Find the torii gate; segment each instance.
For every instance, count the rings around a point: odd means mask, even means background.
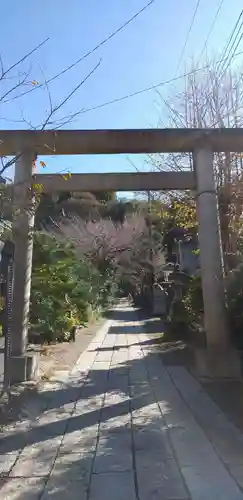
[[[243,152],[243,129],[158,129],[136,130],[106,130],[12,131],[0,131],[0,156],[17,155],[15,170],[14,204],[15,212],[13,224],[13,231],[15,247],[13,306],[12,317],[12,381],[25,381],[28,357],[26,353],[32,260],[34,215],[31,208],[35,190],[41,188],[44,192],[63,191],[96,191],[105,190],[118,191],[181,190],[189,189],[195,191],[197,210],[204,311],[207,348],[196,351],[196,365],[199,375],[213,377],[235,377],[240,375],[240,363],[230,344],[225,305],[225,293],[223,279],[221,243],[216,195],[213,170],[213,152]],[[173,153],[192,152],[194,160],[194,171],[168,172],[89,174],[73,174],[64,181],[61,174],[32,174],[32,159],[37,155],[110,154]]]

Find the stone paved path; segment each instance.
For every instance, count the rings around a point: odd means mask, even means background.
[[[29,418],[7,429],[1,440],[0,449],[0,500],[201,500],[243,500],[243,438],[239,431],[228,422],[222,413],[188,372],[182,366],[164,367],[158,355],[154,352],[133,309],[124,303],[116,310],[114,318],[103,327],[92,341],[69,376],[65,373],[58,373],[58,379],[45,384],[40,395],[40,406],[46,407],[40,417],[35,418],[35,408]]]

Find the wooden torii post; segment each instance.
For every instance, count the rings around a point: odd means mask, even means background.
[[[188,189],[196,192],[197,213],[199,228],[200,255],[207,349],[198,350],[196,358],[198,373],[203,376],[216,377],[239,377],[240,367],[237,357],[230,344],[227,322],[221,253],[221,243],[213,168],[213,152],[241,152],[243,148],[243,129],[175,129],[119,130],[0,131],[0,156],[18,155],[15,171],[15,193],[14,200],[15,214],[13,223],[15,248],[14,291],[12,321],[12,344],[13,362],[12,377],[15,382],[25,380],[28,369],[27,364],[31,362],[26,354],[26,349],[32,260],[34,215],[31,209],[33,192],[36,188],[45,192],[60,191],[97,191],[104,190],[119,191],[180,190]],[[50,175],[42,174],[32,175],[32,163],[33,155],[118,154],[164,153],[179,153],[192,152],[194,157],[194,172],[162,172],[99,174],[73,174],[64,181],[63,176],[56,174]]]

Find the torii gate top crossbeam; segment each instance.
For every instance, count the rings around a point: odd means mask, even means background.
[[[0,156],[16,155],[18,153],[29,150],[37,154],[46,155],[99,154],[123,154],[130,153],[139,154],[143,153],[176,152],[191,152],[200,147],[207,147],[216,152],[243,152],[243,129],[221,128],[223,129],[159,129],[105,130],[46,130],[42,131],[34,130],[8,130],[0,131]]]

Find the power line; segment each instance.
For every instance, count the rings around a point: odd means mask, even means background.
[[[221,9],[223,5],[224,1],[225,0],[221,0],[216,12],[214,18],[207,35],[204,43],[203,48],[196,64],[195,69],[195,71],[198,67],[201,58],[206,47],[215,25]],[[184,46],[182,52],[178,65],[180,65],[189,37],[191,32],[200,3],[200,1],[198,1],[197,5],[196,5],[192,20]],[[168,107],[168,105],[164,100],[164,102]],[[177,65],[177,69],[176,72],[177,74],[178,67]],[[161,95],[161,99],[163,99]]]
[[[200,59],[204,51],[212,32],[223,4],[224,0],[221,0],[208,33],[202,50],[195,67],[195,71],[197,69]],[[200,0],[199,0],[196,5],[194,13],[192,19],[191,24],[189,28],[185,43],[180,57],[179,60],[175,74],[175,76],[177,72],[184,54],[185,50],[195,19],[200,3]],[[161,99],[164,100],[164,99],[162,97],[159,93]],[[168,104],[164,101],[164,102],[168,107]],[[159,123],[161,118],[160,117],[158,122]]]
[[[243,13],[243,10],[242,10],[235,24],[228,41],[225,46],[224,50],[223,51],[222,57],[225,57],[225,55],[227,51],[233,37],[239,23]]]
[[[194,23],[199,7],[201,0],[197,0],[197,2],[192,18],[187,34],[184,45],[181,52],[176,69],[175,74],[176,75],[182,61],[185,51],[190,35],[193,27]]]
[[[232,47],[230,48],[227,56],[226,57],[227,52],[235,33],[238,26],[243,15],[243,10],[242,10],[238,17],[238,18],[235,24],[228,41],[225,46],[223,50],[222,57],[221,55],[222,59],[225,58],[224,63],[225,61],[227,65],[227,60],[229,56],[229,54],[232,49]],[[219,66],[218,71],[221,71],[221,74],[224,70],[224,64],[220,65]],[[243,22],[242,22],[235,38],[233,42],[234,45],[235,40],[237,37],[242,27]]]
[[[200,54],[197,64],[198,65],[201,58],[207,45],[212,33],[219,15],[220,12],[222,8],[224,1],[225,0],[221,0],[217,10],[215,14],[214,18],[207,35],[206,39],[204,43],[203,48]]]
[[[141,89],[132,93],[127,94],[118,98],[108,101],[102,103],[92,107],[83,109],[83,108],[79,110],[71,116],[71,119],[75,118],[78,115],[82,114],[102,108],[122,101],[136,96],[152,90],[156,89],[160,87],[174,82],[203,70],[208,69],[210,65],[208,64],[204,66],[170,79],[166,80],[154,85],[147,87]],[[234,55],[234,58],[239,56],[243,54],[243,50]],[[218,63],[224,61],[221,59],[215,62]],[[69,117],[64,117],[63,120],[67,118],[70,120],[70,115]]]
[[[227,64],[226,65],[223,69],[221,76],[221,78],[223,77],[229,67],[231,63],[235,53],[239,46],[243,37],[243,29],[242,31],[243,25],[243,20],[241,24],[241,25],[234,40],[233,45],[237,40],[238,35],[240,35],[238,41],[234,47],[232,47],[233,52],[230,52],[232,53],[228,55],[229,59]],[[241,30],[241,35],[240,33]]]
[[[225,73],[230,65],[232,60],[234,57],[234,55],[240,44],[242,39],[243,39],[243,30],[241,34],[241,35],[237,43],[237,44],[234,49],[233,54],[231,56],[227,65],[223,71],[222,76],[221,74],[221,78]],[[243,26],[243,21],[242,23],[242,28]]]
[[[145,11],[153,4],[158,0],[150,0],[147,4],[138,11],[130,18],[125,22],[117,29],[105,38],[94,47],[73,63],[57,74],[47,80],[43,83],[36,86],[23,93],[16,96],[8,100],[3,101],[2,104],[19,98],[45,86],[63,75],[94,53],[100,48],[122,31],[138,17]]]

